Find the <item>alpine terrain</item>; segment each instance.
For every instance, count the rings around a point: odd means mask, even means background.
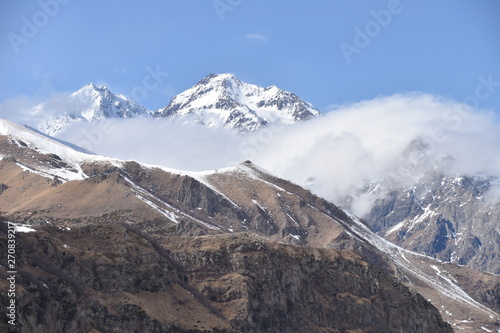
[[[29,112],[31,117],[37,120],[36,128],[42,132],[52,136],[57,134],[71,124],[75,122],[85,121],[89,122],[109,118],[130,118],[140,116],[146,117],[150,116],[150,112],[134,101],[122,95],[118,95],[113,93],[105,86],[98,87],[91,83],[68,96],[62,98],[37,105]]]
[[[97,86],[91,83],[77,91],[67,96],[36,105],[30,110],[28,123],[41,132],[52,136],[56,136],[72,124],[78,122],[94,122],[104,119],[115,118],[154,117],[162,121],[167,119],[184,123],[195,123],[214,128],[234,129],[242,133],[251,132],[263,126],[275,124],[291,124],[317,117],[321,114],[310,104],[302,100],[293,93],[272,86],[264,88],[238,80],[233,74],[210,74],[192,87],[172,98],[168,106],[155,111],[150,111],[136,102],[122,95],[113,93],[105,86]]]
[[[15,261],[16,297],[15,329],[21,332],[346,332],[494,332],[500,330],[500,276],[441,261],[394,245],[370,230],[365,222],[303,188],[269,173],[249,161],[224,169],[202,172],[187,172],[84,153],[32,130],[0,119],[0,196],[2,260],[0,270],[2,288],[9,289],[7,261],[7,237],[15,230],[16,244]],[[11,302],[6,292],[1,294],[2,305]],[[14,328],[1,321],[2,330]]]
[[[500,202],[491,191],[500,185],[498,178],[483,174],[451,174],[443,172],[448,164],[453,163],[453,156],[445,156],[439,164],[429,168],[433,164],[423,158],[411,170],[416,179],[411,184],[397,181],[397,177],[389,176],[379,181],[368,184],[360,195],[372,198],[373,204],[371,208],[363,217],[373,230],[381,236],[395,244],[410,250],[437,258],[443,261],[463,265],[500,275]],[[418,140],[414,140],[408,148],[408,154],[417,154],[424,157],[428,147]],[[351,200],[347,200],[343,207],[349,208]]]
[[[253,131],[263,126],[274,123],[291,124],[316,117],[321,113],[310,104],[303,101],[293,93],[272,86],[264,88],[238,80],[233,74],[210,74],[189,89],[174,97],[168,106],[155,112],[155,117],[167,117],[181,120],[185,122],[193,122],[216,128],[220,127],[237,129],[238,131],[245,132]]]

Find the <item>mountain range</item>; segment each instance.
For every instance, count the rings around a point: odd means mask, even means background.
[[[36,105],[30,112],[30,116],[36,119],[36,124],[31,124],[42,132],[53,136],[58,134],[73,123],[82,121],[93,122],[104,119],[144,117],[151,118],[166,118],[183,123],[195,123],[214,128],[220,128],[233,129],[243,133],[254,131],[263,126],[274,124],[290,124],[317,117],[321,114],[310,104],[300,99],[297,95],[274,86],[264,88],[240,81],[232,74],[209,74],[194,86],[175,96],[166,107],[153,111],[148,110],[134,101],[122,95],[113,93],[105,86],[99,87],[91,83],[79,90],[67,96],[49,102]]]
[[[497,254],[500,250],[500,232],[497,226],[500,219],[500,203],[491,203],[484,194],[499,182],[497,178],[489,175],[459,174],[449,176],[431,169],[414,184],[402,186],[389,177],[367,182],[365,189],[354,196],[370,196],[375,199],[370,211],[362,216],[374,231],[389,240],[408,249],[444,260],[499,274],[500,264]],[[210,74],[185,91],[172,98],[167,107],[152,112],[124,96],[112,93],[108,88],[90,84],[57,103],[49,102],[35,106],[32,113],[37,121],[36,128],[47,135],[56,135],[75,122],[94,122],[104,119],[143,117],[180,122],[178,125],[194,123],[214,128],[232,129],[244,134],[274,124],[291,124],[315,118],[321,115],[311,104],[303,101],[294,94],[280,89],[275,86],[264,88],[240,81],[232,74]],[[406,154],[425,155],[427,148],[416,138],[409,146]],[[338,203],[344,208],[350,210],[350,196]],[[418,167],[424,170],[428,167],[425,162]]]
[[[339,331],[360,330],[378,332],[452,332],[452,328],[467,332],[498,329],[499,276],[440,261],[399,247],[372,232],[364,221],[291,182],[278,178],[248,161],[234,167],[204,172],[188,172],[83,153],[39,133],[7,121],[0,120],[1,183],[0,210],[7,223],[2,223],[2,237],[6,237],[6,224],[14,224],[33,232],[17,234],[19,325],[26,331],[57,332],[85,330],[107,332],[132,328],[149,332],[283,332],[335,330]]]
[[[256,130],[262,126],[274,123],[292,124],[300,121],[318,117],[320,113],[310,104],[302,100],[294,94],[274,86],[263,88],[240,81],[232,74],[211,74],[200,80],[196,85],[173,98],[168,106],[155,112],[155,117],[168,117],[184,119],[215,128],[221,127],[232,128],[245,132]]]
[[[398,181],[396,174],[369,181],[357,192],[348,194],[335,205],[298,185],[271,174],[249,161],[224,169],[202,172],[189,172],[100,156],[53,137],[79,122],[97,123],[102,119],[144,118],[234,131],[244,135],[275,124],[290,125],[322,116],[318,110],[292,93],[273,86],[265,88],[242,82],[231,74],[210,74],[186,91],[174,97],[166,107],[152,112],[126,97],[91,84],[62,99],[37,105],[31,113],[36,122],[24,127],[0,119],[0,217],[34,233],[20,234],[23,268],[20,273],[23,291],[21,301],[25,315],[19,319],[27,330],[36,331],[36,327],[49,327],[39,332],[75,331],[73,327],[86,327],[86,331],[112,331],[111,327],[147,327],[146,331],[211,332],[258,332],[335,331],[398,332],[499,331],[500,239],[500,203],[489,196],[500,180],[488,174],[450,174],[421,158],[412,171],[420,176],[411,183]],[[71,295],[63,306],[75,309],[58,324],[43,318],[43,314],[61,312],[60,295]],[[356,198],[366,198],[373,204],[359,218],[349,213]],[[417,138],[410,143],[404,155],[426,156],[427,146]],[[90,312],[92,320],[76,314]],[[454,156],[443,156],[444,165]],[[340,318],[341,326],[328,318]],[[197,316],[185,315],[194,308]],[[159,272],[157,262],[166,268]],[[90,266],[92,257],[100,259]],[[142,320],[123,320],[132,316]]]

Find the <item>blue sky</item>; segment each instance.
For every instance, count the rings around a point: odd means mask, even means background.
[[[432,1],[403,0],[363,1],[320,0],[314,1],[266,0],[100,1],[51,0],[31,1],[3,0],[0,5],[0,103],[23,95],[38,101],[58,92],[72,92],[91,82],[107,85],[112,91],[135,97],[150,110],[166,106],[173,95],[187,89],[209,73],[232,72],[244,81],[264,86],[273,85],[292,91],[322,110],[334,105],[402,92],[420,91],[478,104],[480,108],[500,110],[500,1],[472,1],[454,0]]]

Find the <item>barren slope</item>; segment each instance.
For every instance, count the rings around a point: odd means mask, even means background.
[[[241,235],[234,236],[234,242],[227,243],[236,232],[250,232],[260,235],[270,256],[282,256],[283,249],[294,258],[316,251],[308,248],[347,250],[342,256],[352,258],[356,256],[373,270],[375,266],[384,276],[396,276],[435,305],[446,320],[465,332],[475,332],[482,327],[492,330],[499,326],[499,316],[492,310],[498,310],[498,276],[484,274],[452,265],[446,265],[436,260],[399,248],[376,235],[359,219],[346,213],[331,203],[294,184],[271,175],[248,161],[235,167],[207,172],[192,173],[84,154],[13,124],[0,122],[0,154],[4,157],[0,162],[0,211],[12,221],[30,224],[51,243],[53,230],[65,230],[78,240],[72,261],[91,260],[86,251],[105,261],[104,266],[114,270],[117,263],[129,260],[130,251],[149,258],[151,251],[146,245],[144,254],[136,241],[122,246],[113,240],[117,235],[103,238],[95,233],[104,228],[118,228],[128,243],[130,232],[144,240],[161,256],[173,265],[163,247],[168,248],[185,269],[188,280],[193,282],[191,292],[209,295],[204,283],[220,286],[231,282],[242,288],[235,291],[238,301],[231,303],[233,296],[227,296],[214,313],[222,312],[230,325],[261,315],[255,307],[248,307],[253,302],[269,302],[269,299],[254,299],[259,293],[245,295],[249,283],[262,275],[270,274],[268,283],[272,283],[277,274],[306,277],[302,272],[304,262],[294,263],[291,270],[277,262],[277,271],[271,274],[258,250],[241,262],[231,262],[233,246],[241,241]],[[131,294],[130,286],[124,287],[119,296],[114,289],[100,291],[103,282],[86,286],[102,293],[102,306],[115,309],[117,302],[132,302],[144,310],[150,318],[158,318],[158,297],[148,294],[150,290],[137,289]],[[189,270],[203,272],[211,267],[219,272],[219,264],[227,265],[225,275],[204,276],[201,281],[196,274],[190,275]],[[330,303],[330,290],[313,291],[327,314]],[[62,245],[51,244],[43,253],[47,261],[57,266],[51,247],[69,245],[70,238],[64,238]],[[301,327],[333,326],[323,317],[313,323],[293,322]],[[82,276],[63,265],[60,269],[78,281]],[[268,324],[274,315],[270,312],[254,325]],[[139,281],[148,274],[138,276],[128,268],[129,279]],[[176,295],[181,291],[164,286],[163,292]],[[262,263],[264,268],[245,264],[248,260]],[[274,247],[278,242],[302,247]],[[109,277],[111,281],[122,278],[121,272]],[[199,266],[207,255],[211,258],[208,264]],[[178,324],[174,321],[159,321],[161,325]],[[259,280],[260,289],[270,287]],[[250,272],[260,272],[249,281]],[[34,259],[24,253],[26,263]],[[85,251],[86,237],[92,238]],[[383,307],[384,300],[378,298],[377,304]],[[321,261],[333,260],[327,254]],[[186,318],[185,327],[193,324]],[[187,304],[181,312],[191,309]],[[414,320],[416,333],[420,328]],[[97,277],[87,276],[83,279],[93,279]],[[245,234],[244,239],[255,237]],[[94,273],[100,264],[92,268]],[[373,324],[381,324],[378,318]],[[365,300],[354,303],[366,304]]]

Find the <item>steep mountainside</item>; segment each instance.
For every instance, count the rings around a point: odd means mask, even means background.
[[[26,306],[20,314],[26,327],[48,327],[47,331],[64,331],[77,326],[107,332],[121,321],[133,329],[142,325],[152,332],[178,325],[180,332],[210,330],[257,332],[268,329],[272,332],[365,330],[370,331],[450,332],[449,327],[441,322],[437,311],[427,300],[439,309],[443,318],[465,332],[477,332],[482,326],[493,331],[498,324],[498,276],[450,265],[403,249],[374,234],[362,221],[299,186],[269,174],[248,161],[238,166],[209,172],[191,173],[81,153],[30,130],[5,121],[0,121],[0,212],[11,221],[29,225],[37,231],[28,235],[17,234],[20,240],[19,254],[20,304]],[[66,317],[50,325],[46,322],[61,310],[61,306],[71,310]],[[63,294],[68,303],[56,302]],[[159,299],[172,299],[168,305]],[[200,318],[192,317],[193,312],[200,313]],[[401,286],[401,280],[412,289]],[[330,318],[343,318],[334,322]]]
[[[435,169],[433,163],[425,158],[430,148],[417,138],[408,147],[399,169],[412,174],[423,174],[410,185],[406,181],[403,186],[389,177],[381,180],[373,180],[362,194],[375,199],[370,211],[362,216],[379,235],[404,248],[442,260],[498,274],[500,273],[500,262],[498,255],[500,248],[500,202],[491,200],[488,191],[500,192],[500,180],[486,175],[449,174]],[[233,128],[243,133],[256,130],[263,126],[275,124],[290,124],[319,116],[319,112],[312,106],[291,93],[273,86],[264,88],[242,82],[231,74],[210,74],[191,88],[174,97],[168,106],[155,112],[154,117],[173,119],[182,123],[197,123],[216,128]],[[40,104],[33,109],[32,115],[37,123],[37,128],[44,133],[55,135],[74,122],[87,121],[91,122],[108,118],[152,117],[153,113],[126,97],[114,94],[107,88],[90,84],[64,99]],[[341,206],[349,210],[350,205],[348,201]],[[409,163],[410,170],[403,170]],[[443,158],[453,160],[452,155]],[[413,160],[418,160],[417,164],[413,165]]]
[[[233,74],[210,74],[204,78],[191,88],[174,97],[168,106],[155,112],[155,116],[179,119],[185,122],[193,122],[216,128],[220,127],[236,129],[243,132],[253,131],[262,126],[274,123],[291,124],[319,116],[319,111],[308,103],[303,101],[296,95],[273,86],[263,88],[240,81]]]
[[[495,191],[498,191],[500,183],[498,178],[485,175],[447,175],[439,168],[426,168],[430,163],[425,162],[420,167],[418,180],[406,185],[389,177],[368,185],[361,195],[376,198],[372,208],[363,217],[373,230],[383,237],[400,246],[410,250],[437,258],[443,261],[455,263],[490,272],[500,275],[500,201],[495,199]],[[421,154],[425,153],[424,147],[412,143],[412,149],[418,149]],[[344,207],[350,207],[348,202]]]
[[[500,207],[500,203],[488,203],[488,199],[485,194],[491,186],[492,180],[487,178],[436,175],[409,189],[393,189],[375,203],[369,214],[364,217],[370,224],[373,230],[392,242],[410,250],[436,257],[442,260],[469,266],[494,273],[500,274]]]
[[[18,327],[21,332],[243,332],[338,332],[355,331],[378,332],[452,332],[450,326],[442,321],[436,309],[422,297],[384,273],[349,253],[330,250],[309,249],[278,244],[252,234],[239,234],[195,237],[165,236],[163,245],[125,224],[106,223],[63,231],[53,227],[39,227],[36,233],[18,235],[18,259],[22,265],[18,272]],[[7,281],[3,275],[0,284],[6,288]],[[1,243],[5,244],[5,223]]]
[[[114,94],[105,86],[98,87],[91,83],[81,89],[64,98],[40,104],[34,107],[31,113],[32,117],[41,119],[37,125],[37,129],[44,133],[51,135],[55,135],[72,123],[82,121],[94,121],[109,118],[130,118],[140,116],[151,116],[150,112],[134,101],[122,95]]]

